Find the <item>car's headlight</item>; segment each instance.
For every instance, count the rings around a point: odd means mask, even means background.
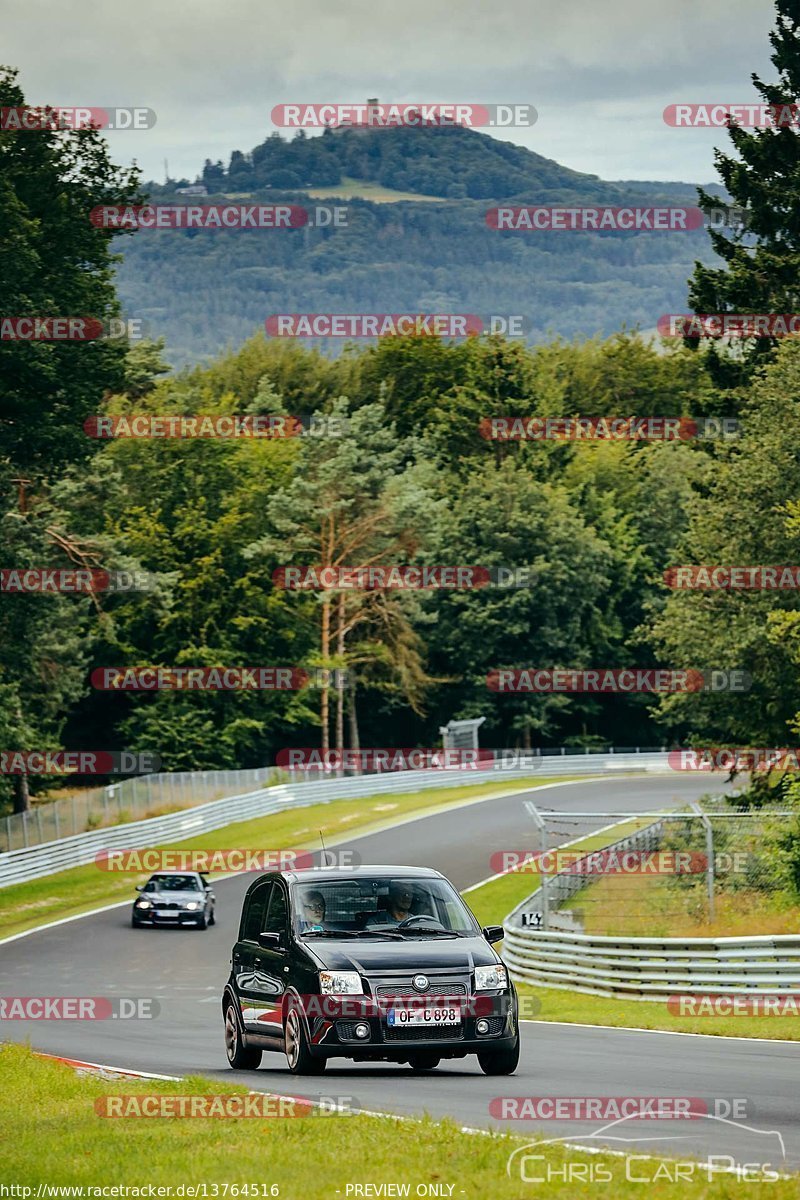
[[[151,906],[150,901],[142,899],[136,900],[136,907],[143,908],[150,908]]]
[[[477,991],[484,990],[508,988],[507,970],[504,965],[498,964],[489,966],[476,966],[475,971],[475,987]]]
[[[185,906],[187,910],[197,910],[200,906],[198,902],[188,902]]]
[[[363,994],[363,987],[361,978],[358,972],[345,971],[341,972],[321,971],[319,975],[320,981],[320,987],[322,994],[351,995],[358,995]]]

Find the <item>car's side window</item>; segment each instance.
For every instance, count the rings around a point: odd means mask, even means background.
[[[271,901],[267,918],[264,928],[264,932],[284,933],[287,927],[288,913],[286,896],[282,887],[278,883],[273,888]]]
[[[264,927],[264,920],[266,915],[269,897],[273,886],[271,881],[267,881],[255,889],[250,895],[248,902],[242,929],[242,939],[246,941],[257,942],[259,934]]]

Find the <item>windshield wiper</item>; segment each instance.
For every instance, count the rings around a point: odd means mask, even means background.
[[[451,937],[462,937],[463,935],[455,931],[440,929],[433,929],[422,927],[410,927],[406,929],[398,931],[400,935],[405,937],[407,935],[416,936],[423,935]]]
[[[355,937],[378,937],[394,939],[402,938],[403,935],[401,931],[391,930],[384,930],[377,928],[370,928],[353,932]]]
[[[331,937],[340,938],[355,937],[359,936],[359,932],[351,930],[308,930],[301,933],[300,936],[305,938],[312,937]]]

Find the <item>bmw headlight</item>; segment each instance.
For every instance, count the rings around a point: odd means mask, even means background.
[[[350,971],[335,972],[331,971],[321,971],[319,975],[321,993],[329,995],[363,995],[363,987],[361,978],[358,972]]]
[[[136,900],[136,907],[144,909],[150,909],[151,905],[150,901],[142,899]]]
[[[184,906],[188,910],[197,910],[200,906],[198,902],[189,902]]]
[[[476,966],[475,971],[475,985],[476,991],[494,989],[504,989],[508,987],[508,980],[506,967],[501,964],[487,966]]]

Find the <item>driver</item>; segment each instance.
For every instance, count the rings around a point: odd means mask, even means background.
[[[374,912],[367,918],[366,926],[399,924],[411,915],[414,893],[410,884],[404,881],[394,881],[390,882],[387,909]]]

